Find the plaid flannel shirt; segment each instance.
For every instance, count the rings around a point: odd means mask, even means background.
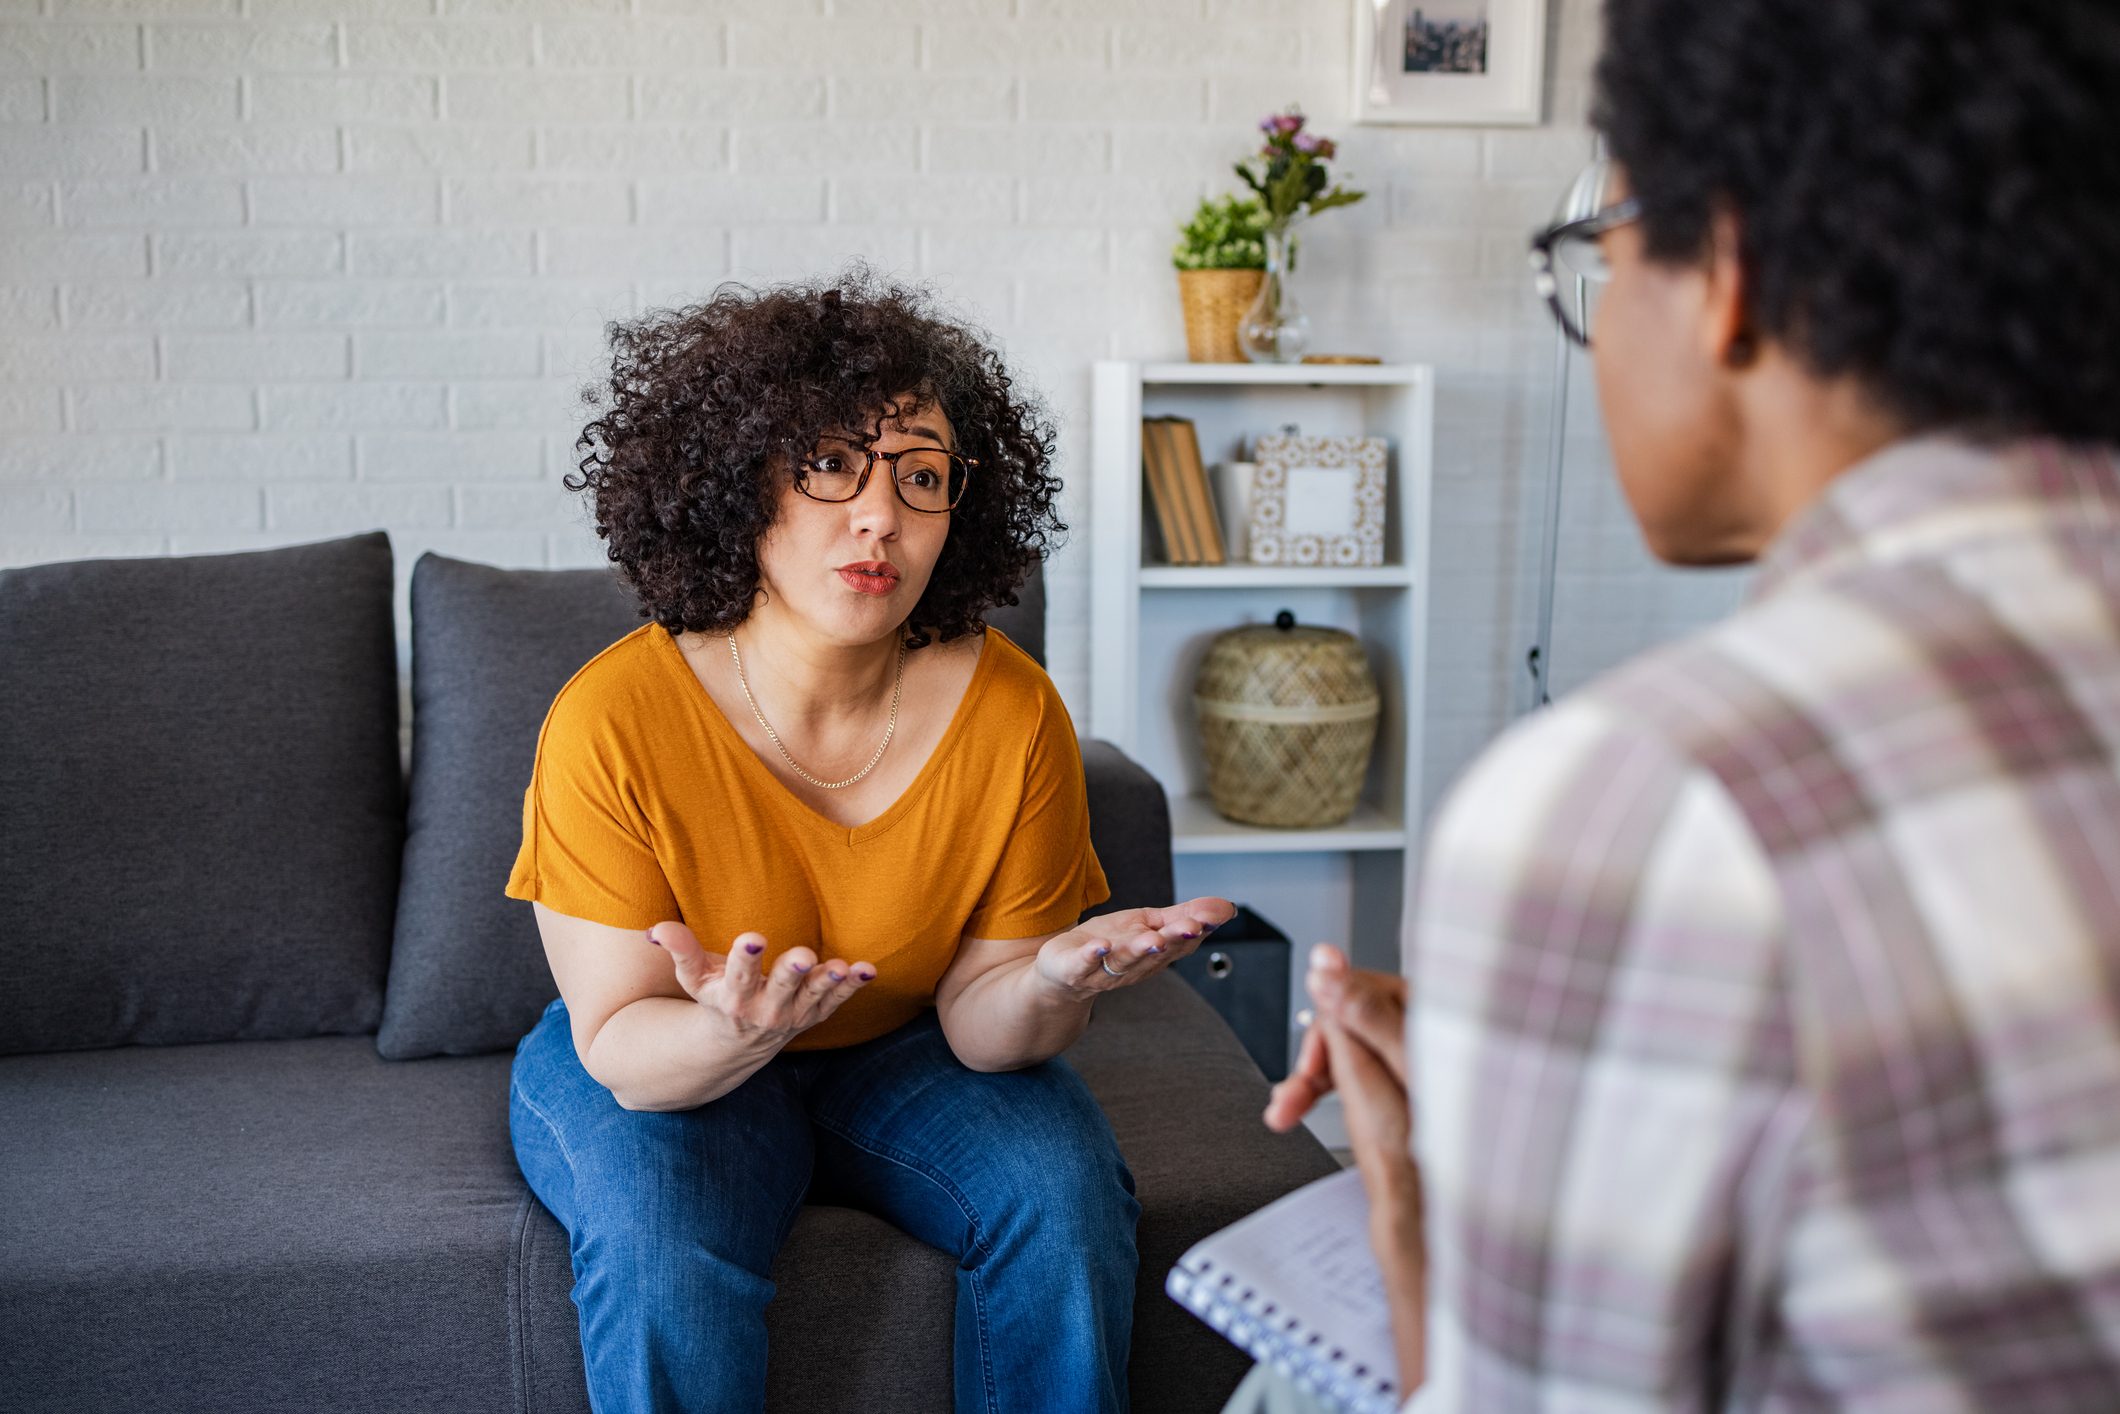
[[[1896,443],[1848,470],[1769,547],[1742,610],[1699,636],[1641,658],[1509,731],[1456,788],[1433,833],[1410,946],[1412,1097],[1430,1229],[1430,1381],[1406,1410],[2120,1410],[2120,451],[2029,440],[1992,448],[1929,436]]]

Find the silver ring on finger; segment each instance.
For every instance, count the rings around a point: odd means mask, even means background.
[[[1100,965],[1107,974],[1116,978],[1123,978],[1124,974],[1112,968],[1107,958],[1100,958]]]

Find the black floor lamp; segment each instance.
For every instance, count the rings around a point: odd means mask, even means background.
[[[1569,386],[1574,352],[1571,342],[1556,321],[1554,325],[1554,394],[1549,430],[1549,458],[1540,565],[1538,625],[1526,662],[1533,690],[1529,711],[1551,704],[1552,633]],[[1586,168],[1569,190],[1555,219],[1578,220],[1594,213],[1602,187],[1594,168]],[[1573,281],[1573,293],[1583,328],[1587,328],[1587,282],[1578,274]],[[1602,146],[1601,140],[1594,145],[1593,160]]]

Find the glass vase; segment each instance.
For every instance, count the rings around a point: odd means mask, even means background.
[[[1260,291],[1238,327],[1238,344],[1248,360],[1255,362],[1290,363],[1299,361],[1309,344],[1309,319],[1300,309],[1291,287],[1295,237],[1293,225],[1270,228],[1264,233],[1265,269]]]

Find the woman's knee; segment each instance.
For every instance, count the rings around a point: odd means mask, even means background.
[[[1014,1131],[993,1146],[1007,1171],[1000,1187],[1008,1213],[1064,1235],[1071,1241],[1131,1249],[1140,1207],[1135,1194],[1135,1183],[1102,1112],[1078,1076],[1059,1062],[1020,1075],[1036,1084],[1038,1102],[1020,1107]]]
[[[1036,1161],[1013,1164],[987,1199],[976,1263],[998,1282],[1006,1270],[1045,1293],[1048,1300],[1073,1310],[1083,1300],[1098,1309],[1123,1309],[1131,1303],[1139,1266],[1136,1231],[1140,1208],[1133,1191],[1131,1176],[1117,1156],[1086,1149],[1062,1155],[1047,1150]]]
[[[608,1282],[619,1292],[660,1292],[658,1299],[679,1298],[686,1308],[734,1314],[761,1308],[771,1294],[770,1270],[807,1185],[806,1179],[778,1186],[701,1183],[697,1175],[641,1171],[629,1183],[612,1174],[593,1186],[576,1184],[577,1206],[568,1236],[578,1278]]]
[[[520,1068],[511,1095],[511,1122],[519,1165],[543,1198],[547,1190],[564,1194],[566,1212],[555,1209],[579,1252],[588,1244],[599,1263],[625,1268],[654,1263],[659,1252],[728,1263],[762,1275],[783,1240],[810,1182],[814,1157],[808,1123],[794,1097],[763,1073],[717,1101],[691,1110],[660,1112],[626,1110],[596,1081],[565,1066]]]
[[[1077,1240],[1103,1246],[1132,1248],[1140,1210],[1131,1173],[1115,1151],[1108,1156],[1087,1151],[1073,1161],[1048,1169],[1040,1187],[1049,1220],[1064,1225]]]

